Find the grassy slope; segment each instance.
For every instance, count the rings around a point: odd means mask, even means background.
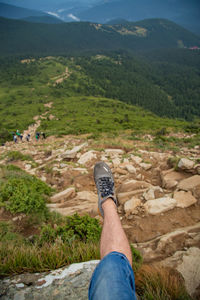
[[[0,109],[1,129],[5,128],[11,131],[18,129],[23,130],[27,128],[29,124],[33,123],[33,116],[40,115],[45,111],[44,103],[53,101],[54,105],[50,112],[56,118],[50,121],[46,120],[42,121],[42,129],[51,134],[64,134],[86,132],[91,132],[114,131],[125,129],[134,129],[138,131],[147,130],[151,131],[164,126],[176,128],[182,128],[186,123],[184,122],[166,119],[162,119],[140,108],[120,102],[116,100],[108,100],[101,96],[92,97],[89,95],[103,95],[102,91],[100,87],[96,85],[90,77],[86,76],[78,66],[74,64],[73,60],[58,57],[49,59],[39,59],[28,64],[24,63],[11,64],[11,68],[7,68],[1,73],[0,92]],[[67,66],[71,75],[62,83],[55,86],[55,80],[64,74]]]

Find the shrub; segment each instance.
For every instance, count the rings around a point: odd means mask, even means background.
[[[7,180],[1,185],[0,190],[0,206],[4,206],[8,210],[13,213],[23,213],[27,214],[36,213],[46,212],[47,210],[45,203],[46,202],[45,195],[50,195],[52,189],[45,184],[45,183],[33,176],[26,174],[19,174],[22,176],[18,178],[19,172],[13,172]]]

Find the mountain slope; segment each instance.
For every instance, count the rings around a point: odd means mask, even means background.
[[[64,22],[62,20],[52,16],[31,16],[24,18],[21,20],[33,23],[39,23],[54,24],[59,24]]]
[[[93,51],[116,50],[121,49],[135,51],[147,50],[163,48],[170,48],[200,46],[200,39],[195,35],[172,22],[167,20],[157,19],[148,20],[120,25],[102,25],[83,22],[75,23],[51,24],[36,24],[19,21],[0,18],[0,38],[1,42],[0,55],[15,54],[43,55],[50,54],[68,54],[74,52],[80,53],[86,51]]]
[[[16,19],[20,19],[25,18],[31,16],[49,16],[45,12],[34,10],[24,8],[15,6],[14,5],[10,5],[2,3],[0,3],[0,16],[5,18]]]
[[[184,0],[168,0],[164,1],[156,0],[120,0],[118,1],[110,2],[91,7],[91,8],[78,14],[78,17],[82,20],[94,22],[105,23],[113,19],[125,19],[131,21],[136,21],[148,18],[165,18],[173,21],[189,29],[194,31],[196,33],[200,34],[200,19],[199,17],[200,5],[199,1],[195,0],[190,1]]]

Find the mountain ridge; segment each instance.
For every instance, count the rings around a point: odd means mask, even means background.
[[[200,47],[200,38],[182,27],[170,21],[162,19],[153,19],[136,22],[131,22],[121,25],[104,25],[86,22],[77,22],[58,24],[46,24],[28,23],[23,21],[0,18],[0,38],[2,42],[2,46],[0,50],[0,55],[11,55],[16,54],[21,55],[64,54],[77,52],[94,51],[117,50],[122,49],[132,51],[140,51],[164,48],[191,47],[194,46]]]

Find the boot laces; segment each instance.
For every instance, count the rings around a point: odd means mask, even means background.
[[[101,177],[98,181],[98,187],[101,194],[102,199],[103,198],[108,196],[111,195],[113,196],[114,195],[113,186],[114,188],[114,183],[111,178],[107,177]]]

